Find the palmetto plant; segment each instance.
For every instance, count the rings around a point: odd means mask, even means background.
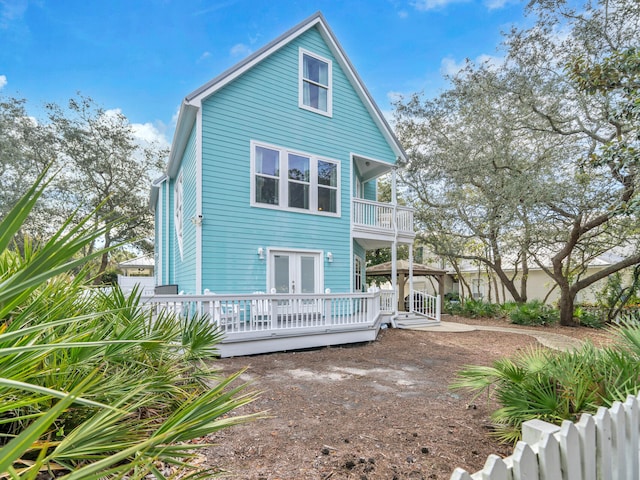
[[[38,246],[26,240],[21,253],[11,248],[11,241],[45,186],[41,178],[0,223],[0,478],[35,479],[47,471],[49,479],[141,478],[152,472],[157,479],[166,478],[156,465],[171,464],[189,478],[211,478],[212,472],[189,466],[188,461],[197,445],[186,442],[256,417],[228,415],[235,409],[255,399],[255,394],[247,393],[243,384],[235,385],[240,373],[221,379],[208,366],[206,359],[214,354],[219,335],[206,318],[195,315],[186,318],[166,313],[154,315],[141,304],[139,294],[124,295],[117,287],[110,292],[92,291],[87,288],[83,273],[72,276],[67,273],[78,268],[91,257],[78,258],[78,252],[103,232],[88,217],[74,226],[70,221],[50,240]]]
[[[496,361],[490,366],[468,366],[459,372],[451,388],[468,390],[481,394],[485,392],[500,405],[492,414],[496,436],[504,442],[513,443],[520,439],[522,423],[535,418],[558,424],[565,420],[576,421],[582,412],[594,413],[600,405],[608,407],[616,401],[624,401],[628,395],[636,395],[640,389],[640,326],[636,324],[624,324],[612,330],[613,341],[610,346],[598,348],[587,341],[576,350],[559,352],[538,347],[523,351],[513,358],[504,358]]]

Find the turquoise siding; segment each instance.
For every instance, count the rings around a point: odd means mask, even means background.
[[[364,185],[363,192],[363,198],[367,200],[377,201],[377,184],[376,180],[372,180],[368,182],[367,181]]]
[[[351,283],[352,261],[350,254],[350,152],[394,163],[395,156],[315,27],[299,37],[206,100],[203,105],[203,211],[207,212],[203,228],[203,287],[219,293],[266,291],[266,260],[258,259],[257,248],[262,247],[322,250],[324,259],[324,287],[336,292],[349,292]],[[273,210],[250,206],[250,140],[263,142],[336,160],[341,163],[341,214],[339,218],[310,214]],[[333,61],[333,118],[298,108],[298,66],[299,46]],[[328,251],[333,252],[334,262],[328,263],[325,257]]]
[[[195,273],[196,259],[196,244],[195,240],[196,228],[190,220],[196,213],[196,131],[195,126],[190,135],[181,164],[181,169],[183,176],[183,254],[181,258],[175,229],[172,224],[171,236],[173,240],[172,248],[174,261],[173,283],[179,284],[179,290],[188,293],[200,293],[195,291],[196,283]],[[174,203],[173,199],[175,180],[171,184],[172,197],[171,204],[171,221],[174,222]]]

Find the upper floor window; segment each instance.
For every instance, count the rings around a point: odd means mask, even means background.
[[[300,48],[299,67],[299,106],[306,109],[329,116],[332,116],[332,61]]]
[[[181,256],[183,251],[183,175],[181,171],[175,182],[174,189],[174,219],[177,242],[180,254]]]
[[[340,171],[338,162],[299,152],[290,151],[284,148],[252,142],[252,195],[251,204],[256,206],[339,215],[340,208],[339,201],[339,185]]]

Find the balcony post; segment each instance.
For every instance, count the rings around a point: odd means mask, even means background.
[[[392,226],[394,234],[392,249],[392,270],[391,275],[392,283],[392,287],[394,294],[394,298],[395,312],[396,314],[402,310],[400,307],[400,300],[398,293],[397,270],[397,246],[398,244],[397,239],[398,235],[397,226],[397,178],[396,176],[397,170],[396,166],[392,166],[391,175],[391,202],[393,210],[392,217]]]
[[[408,271],[409,277],[409,312],[413,312],[415,307],[414,302],[414,298],[413,293],[414,289],[413,280],[413,244],[408,245],[409,253],[409,264],[408,268],[409,272]]]

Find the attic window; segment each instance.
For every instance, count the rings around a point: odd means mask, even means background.
[[[328,116],[332,116],[332,61],[300,48],[299,67],[299,107],[309,110]]]

